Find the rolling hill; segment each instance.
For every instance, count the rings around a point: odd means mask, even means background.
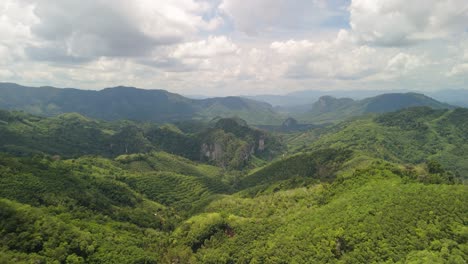
[[[45,118],[18,112],[0,111],[1,152],[0,161],[0,263],[367,263],[464,263],[468,256],[466,244],[466,229],[468,188],[457,177],[467,175],[466,157],[468,140],[467,109],[444,110],[420,107],[361,117],[328,127],[322,127],[312,136],[303,136],[318,129],[287,137],[290,149],[267,163],[269,151],[281,152],[280,143],[264,132],[249,127],[244,120],[233,118],[218,118],[203,126],[193,122],[160,125],[127,121],[109,122],[99,121],[74,113]],[[247,153],[256,168],[227,166],[243,161]],[[201,151],[205,163],[184,158]],[[23,157],[13,150],[24,150]],[[68,152],[70,157],[55,155]]]
[[[0,109],[13,110],[22,110],[36,115],[53,116],[64,113],[76,112],[91,118],[106,120],[114,120],[125,119],[141,121],[170,122],[195,119],[208,121],[215,117],[239,117],[251,124],[280,124],[282,120],[281,116],[277,114],[269,104],[239,97],[233,97],[215,98],[196,100],[162,90],[147,90],[121,86],[112,88],[107,88],[99,91],[81,90],[68,88],[64,89],[49,87],[27,87],[9,83],[0,83]]]

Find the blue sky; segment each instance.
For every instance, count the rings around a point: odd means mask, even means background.
[[[450,88],[467,88],[468,64],[468,1],[464,0],[271,0],[131,0],[2,0],[0,5],[0,80],[34,86],[47,85],[88,89],[99,89],[120,85],[164,89],[185,94],[227,95],[250,94],[282,94],[299,90],[393,89],[434,90]]]

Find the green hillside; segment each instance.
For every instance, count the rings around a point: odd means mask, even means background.
[[[335,177],[336,172],[341,169],[344,163],[351,158],[351,152],[331,149],[326,149],[311,153],[304,153],[298,154],[272,162],[264,167],[255,170],[240,181],[239,186],[242,188],[246,188],[254,186],[257,188],[263,185],[269,185],[286,180],[297,180],[303,178],[317,182],[324,181],[333,181]]]
[[[0,111],[0,263],[461,263],[468,259],[467,235],[468,189],[463,180],[467,178],[468,110],[463,108],[451,110],[416,107],[395,112],[357,117],[339,124],[312,129],[308,132],[272,134],[250,127],[240,118],[215,118],[210,123],[184,122],[163,125],[130,121],[104,122],[72,113],[46,118],[18,112]]]
[[[468,148],[467,144],[468,110],[464,108],[460,108],[453,110],[436,110],[424,107],[419,108],[412,108],[382,115],[359,118],[342,123],[330,128],[326,131],[307,132],[304,137],[298,136],[291,138],[290,145],[299,147],[304,150],[313,150],[332,147],[355,150],[367,156],[380,158],[395,162],[403,163],[416,164],[432,160],[438,161],[446,168],[468,179]]]
[[[426,185],[408,180],[404,172],[393,166],[381,163],[373,165],[365,170],[355,171],[350,178],[342,178],[331,185],[320,184],[254,197],[228,197],[212,203],[207,209],[207,214],[202,217],[198,216],[188,221],[175,232],[179,241],[183,240],[187,246],[195,245],[194,234],[201,234],[207,230],[221,230],[213,233],[197,251],[191,250],[188,255],[180,258],[190,259],[193,263],[215,263],[220,260],[224,263],[395,263],[464,263],[467,257],[466,234],[467,187],[460,185]],[[219,222],[209,223],[214,214],[218,214]],[[199,229],[204,224],[211,225],[211,229]]]
[[[109,157],[115,157],[123,154],[146,153],[153,151],[164,151],[196,161],[206,161],[226,167],[237,169],[251,166],[254,161],[258,163],[259,159],[265,162],[275,157],[282,150],[282,145],[276,137],[259,130],[251,128],[244,124],[238,125],[236,119],[219,119],[210,124],[206,124],[198,131],[194,133],[189,132],[185,133],[175,125],[171,124],[160,125],[153,123],[146,123],[127,121],[106,122],[94,120],[75,113],[69,113],[47,118],[30,115],[22,112],[10,112],[0,110],[0,150],[15,155],[26,156],[34,154],[41,154],[56,155],[67,158],[85,155],[99,155]],[[193,124],[177,123],[185,130]],[[235,130],[242,131],[239,135]]]

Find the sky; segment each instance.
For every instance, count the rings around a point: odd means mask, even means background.
[[[300,90],[342,90],[365,89],[379,90],[404,89],[427,91],[446,89],[468,89],[468,0],[219,0],[0,0],[0,81],[36,86],[74,87],[84,89],[99,89],[121,85],[150,89],[164,89],[182,94],[199,95],[232,95],[283,94]]]

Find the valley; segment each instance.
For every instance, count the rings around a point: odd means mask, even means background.
[[[88,1],[76,0],[0,0],[0,264],[458,264],[468,264],[468,0],[111,0]]]
[[[112,102],[95,104],[103,110],[91,114],[89,104],[81,110],[68,103],[59,108],[50,107],[52,95],[43,93],[44,88],[31,88],[35,98],[49,98],[33,102],[9,94],[0,106],[0,158],[0,263],[364,263],[465,263],[468,253],[466,230],[468,195],[466,184],[468,167],[468,110],[441,103],[422,95],[410,94],[382,96],[358,101],[325,97],[312,105],[311,120],[325,120],[325,123],[302,123],[277,113],[267,104],[235,98],[217,98],[195,103],[171,94],[175,101],[148,99],[148,105],[134,106],[128,111],[118,105],[119,113],[110,109],[121,100],[113,97]],[[153,106],[173,104],[189,104],[188,110],[159,112]],[[117,88],[104,93],[136,91]],[[136,108],[142,112],[131,118]]]

